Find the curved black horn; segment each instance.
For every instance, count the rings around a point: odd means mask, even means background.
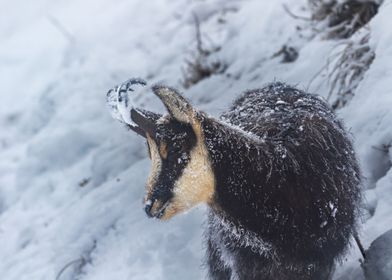
[[[130,114],[131,112],[131,117],[132,121],[138,126],[133,126],[129,125],[129,128],[133,130],[140,135],[144,137],[146,137],[147,132],[150,136],[155,137],[156,131],[156,122],[161,116],[161,115],[148,111],[141,109],[136,109],[132,108]]]
[[[155,125],[157,120],[161,117],[161,115],[141,109],[135,107],[128,95],[128,92],[135,92],[134,85],[144,86],[148,83],[141,79],[131,78],[119,85],[111,89],[107,93],[107,102],[111,110],[112,116],[116,119],[123,123],[130,129],[145,138],[147,133],[154,137],[156,129]]]

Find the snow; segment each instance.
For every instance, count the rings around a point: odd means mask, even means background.
[[[383,234],[375,240],[374,240],[369,248],[366,252],[367,259],[364,265],[365,273],[369,279],[375,279],[386,280],[390,279],[390,272],[392,269],[392,230],[390,230]]]
[[[105,99],[109,89],[133,76],[144,78],[151,84],[160,83],[181,89],[196,107],[217,117],[244,90],[256,88],[275,80],[281,80],[311,92],[327,97],[329,90],[325,75],[320,73],[339,42],[310,36],[306,21],[295,20],[282,9],[283,2],[296,14],[307,16],[306,0],[247,1],[221,0],[206,1],[164,0],[111,2],[107,0],[57,1],[40,0],[30,4],[23,1],[1,1],[0,6],[0,132],[0,277],[11,280],[36,279],[95,279],[202,279],[206,274],[202,265],[205,206],[199,207],[166,223],[147,218],[142,208],[145,181],[150,167],[147,150],[142,138],[127,130],[111,118]],[[370,23],[370,45],[375,54],[375,59],[356,89],[354,98],[338,112],[355,138],[355,145],[366,179],[364,183],[367,212],[363,219],[360,235],[366,249],[378,237],[392,228],[392,158],[391,153],[392,131],[391,90],[392,56],[391,1],[386,1]],[[194,12],[199,15],[203,40],[209,46],[222,46],[213,58],[226,63],[228,67],[224,74],[210,76],[187,90],[181,88],[182,69],[195,48]],[[353,245],[345,261],[337,267],[334,279],[365,279],[359,261],[360,251]],[[162,113],[163,107],[148,87],[137,87],[137,106]],[[294,63],[280,63],[281,59],[273,57],[287,43],[299,49],[299,57]]]
[[[131,115],[130,113],[132,109],[134,110],[141,106],[135,101],[138,99],[136,93],[134,93],[138,87],[147,85],[145,81],[141,79],[129,79],[123,83],[109,90],[107,94],[107,103],[109,107],[112,117],[123,123],[127,124],[135,128],[138,125],[131,120]]]

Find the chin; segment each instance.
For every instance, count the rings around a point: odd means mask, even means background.
[[[180,214],[182,214],[190,209],[191,208],[186,207],[182,205],[178,205],[177,203],[172,203],[168,205],[163,214],[160,218],[160,220],[165,221],[167,221]]]

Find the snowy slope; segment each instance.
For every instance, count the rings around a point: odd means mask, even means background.
[[[203,206],[166,223],[147,219],[142,209],[143,187],[149,168],[145,145],[141,138],[127,131],[111,118],[105,103],[105,93],[112,86],[134,76],[145,78],[151,83],[162,82],[180,88],[184,63],[196,49],[195,41],[194,12],[199,16],[204,42],[209,46],[220,46],[221,50],[213,54],[213,58],[228,65],[225,73],[208,77],[184,92],[195,106],[213,115],[217,115],[228,106],[233,98],[244,90],[259,87],[268,82],[281,80],[327,97],[328,87],[322,75],[316,76],[336,48],[337,41],[310,36],[306,21],[293,19],[281,6],[285,2],[295,13],[308,16],[305,0],[279,0],[273,1],[241,0],[187,1],[183,0],[83,1],[36,1],[32,2],[18,1],[0,2],[0,187],[0,279],[14,280],[33,279],[61,279],[200,279],[204,277],[202,235],[205,210]],[[388,79],[392,71],[391,1],[386,1],[370,24],[370,44],[376,57],[357,89],[354,99],[339,112],[356,139],[356,146],[367,180],[365,184],[368,203],[376,209],[373,217],[365,217],[361,237],[366,248],[378,236],[392,228],[392,183],[390,147],[392,139],[391,84]],[[361,256],[354,245],[346,262],[337,268],[336,279],[364,279],[358,261]],[[294,63],[282,64],[280,57],[272,57],[285,44],[293,45],[300,50],[298,59]],[[139,102],[153,111],[163,111],[162,105],[145,89]],[[303,27],[302,32],[297,31],[297,26]]]

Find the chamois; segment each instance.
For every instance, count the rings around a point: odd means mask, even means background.
[[[208,204],[208,221],[205,234],[207,272],[211,279],[243,279],[286,280],[309,279],[322,280],[331,278],[336,262],[340,260],[349,246],[352,235],[356,232],[359,211],[361,175],[349,135],[326,103],[321,98],[281,83],[273,83],[263,88],[246,92],[237,99],[229,110],[218,120],[196,109],[174,89],[164,86],[154,86],[152,90],[161,100],[168,111],[167,115],[156,114],[133,106],[128,99],[128,91],[133,91],[132,86],[146,83],[141,80],[130,80],[108,92],[108,100],[114,117],[127,124],[129,128],[147,139],[149,155],[152,161],[152,169],[146,185],[145,210],[148,216],[166,220],[200,203]]]

